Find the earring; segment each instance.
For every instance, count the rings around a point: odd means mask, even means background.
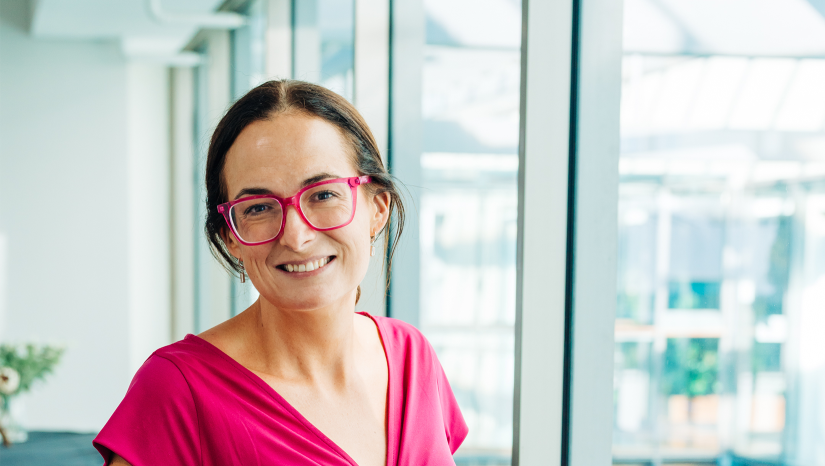
[[[375,256],[375,247],[374,243],[375,237],[374,234],[371,238],[370,257]]]
[[[245,270],[243,264],[243,262],[240,263],[241,270],[240,277],[240,281],[241,283],[245,283],[246,279]]]

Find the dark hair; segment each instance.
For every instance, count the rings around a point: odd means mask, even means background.
[[[398,241],[403,230],[405,215],[401,198],[392,177],[384,166],[375,140],[364,119],[346,99],[323,87],[306,82],[291,80],[276,80],[264,83],[253,89],[233,104],[218,124],[210,141],[205,170],[207,216],[204,228],[213,254],[230,272],[241,273],[242,265],[228,251],[222,235],[229,234],[224,218],[217,210],[217,206],[229,200],[223,171],[227,153],[242,130],[254,122],[267,120],[279,114],[293,112],[320,118],[332,124],[338,128],[351,147],[355,166],[358,174],[371,176],[372,182],[363,186],[373,195],[390,193],[389,213],[396,231],[388,258],[387,287],[390,279],[389,271]],[[389,247],[390,220],[376,236],[382,234],[386,235],[385,250]]]

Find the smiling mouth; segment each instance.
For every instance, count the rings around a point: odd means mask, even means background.
[[[298,263],[282,264],[275,267],[288,273],[303,272],[310,272],[324,267],[336,258],[336,256],[329,256],[324,258],[302,263]]]

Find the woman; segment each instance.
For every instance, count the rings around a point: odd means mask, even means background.
[[[244,280],[247,275],[261,294],[257,302],[241,314],[197,336],[189,335],[183,340],[156,351],[137,372],[122,403],[93,443],[109,465],[150,465],[446,465],[467,434],[467,428],[442,369],[431,346],[416,329],[400,321],[353,312],[377,234],[387,234],[389,217],[397,210],[396,244],[403,225],[403,206],[365,121],[345,99],[319,86],[296,81],[272,81],[259,86],[235,103],[217,126],[209,148],[206,171],[208,217],[205,228],[216,256]]]

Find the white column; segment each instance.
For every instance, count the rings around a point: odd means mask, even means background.
[[[621,46],[621,3],[598,0],[587,4],[572,0],[551,2],[523,0],[521,143],[520,147],[515,399],[514,420],[514,465],[607,465],[611,464],[613,392],[613,332],[615,316],[619,117]]]
[[[169,73],[163,65],[131,63],[127,65],[127,128],[128,184],[128,212],[128,265],[129,355],[130,370],[133,374],[154,350],[169,343],[171,334],[170,243],[170,152],[169,125]]]
[[[172,72],[172,120],[171,124],[172,146],[171,202],[172,254],[172,341],[181,340],[187,333],[194,333],[194,297],[195,289],[194,254],[195,248],[194,235],[196,230],[195,211],[194,159],[195,155],[193,110],[194,106],[193,72],[191,68],[174,68]]]
[[[209,31],[208,40],[208,91],[208,128],[206,134],[199,135],[204,143],[203,160],[202,166],[206,166],[205,159],[209,141],[216,126],[227,110],[231,101],[230,88],[230,69],[231,65],[229,31]],[[231,315],[231,282],[234,278],[217,260],[210,256],[203,257],[203,266],[208,269],[208,290],[202,294],[209,302],[205,304],[206,314],[202,316],[202,330],[208,329],[228,319]],[[203,177],[195,180],[203,187],[204,197],[195,202],[205,202],[205,187]],[[203,220],[197,218],[199,226]],[[197,234],[206,235],[202,231]]]
[[[612,465],[614,340],[617,268],[619,127],[621,85],[622,29],[622,0],[589,0],[581,2],[576,136],[575,237],[572,339],[572,366],[570,394],[569,464],[579,466]]]
[[[292,0],[268,0],[266,14],[266,79],[283,79],[292,77]]]
[[[292,78],[292,0],[268,0],[267,7],[266,52],[266,79],[272,79]]]
[[[572,16],[572,0],[548,2],[523,0],[521,127],[519,182],[519,228],[517,254],[517,298],[513,465],[559,465],[561,460],[565,339],[565,293],[567,218]]]

